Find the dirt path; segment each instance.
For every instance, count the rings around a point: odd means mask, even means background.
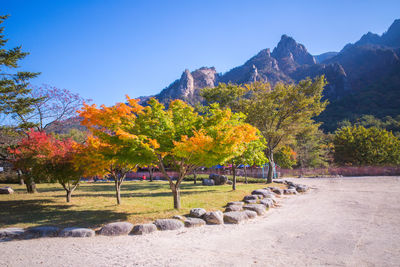
[[[284,198],[281,202],[281,207],[272,210],[264,217],[253,220],[241,225],[206,226],[198,229],[155,233],[147,236],[99,237],[83,239],[69,238],[50,238],[0,243],[0,262],[2,266],[130,266],[138,265],[155,266],[283,266],[293,265],[300,266],[308,265],[317,266],[324,265],[347,266],[398,266],[400,262],[400,177],[362,177],[364,178],[320,179],[295,179],[301,183],[317,188],[306,194]]]

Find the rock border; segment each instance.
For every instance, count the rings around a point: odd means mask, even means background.
[[[232,224],[238,224],[258,216],[262,216],[271,208],[275,207],[277,202],[276,198],[280,198],[283,195],[289,196],[296,195],[307,192],[310,188],[309,186],[292,182],[287,180],[278,180],[274,183],[284,184],[288,187],[285,189],[274,187],[270,187],[253,190],[250,195],[245,196],[242,201],[233,201],[226,204],[224,213],[220,211],[207,211],[202,208],[195,208],[191,209],[189,216],[175,215],[171,218],[167,219],[158,219],[151,223],[141,224],[134,225],[128,222],[114,222],[106,224],[97,231],[88,228],[68,227],[63,229],[55,226],[40,226],[23,229],[24,228],[0,228],[0,242],[15,240],[50,237],[81,237],[92,237],[101,235],[110,236],[133,235],[143,235],[150,234],[154,232],[169,230],[177,230],[184,227],[189,228],[194,228],[201,227],[205,225]]]

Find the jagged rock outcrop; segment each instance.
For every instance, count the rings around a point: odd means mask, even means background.
[[[293,38],[286,35],[282,35],[281,39],[276,48],[273,50],[272,55],[278,62],[279,66],[284,72],[289,73],[296,69],[298,66],[305,65],[312,65],[316,64],[316,60],[307,50],[304,45],[297,43]]]
[[[191,104],[195,104],[201,101],[201,98],[199,94],[199,89],[206,87],[213,87],[217,85],[217,74],[215,68],[203,67],[199,69],[192,72],[186,69],[181,76],[181,78],[175,81],[170,85],[166,88],[162,90],[159,94],[155,96],[158,100],[164,103],[168,103],[170,100],[177,99],[181,99]],[[147,98],[142,98],[145,100]]]

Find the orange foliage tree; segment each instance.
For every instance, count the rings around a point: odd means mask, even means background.
[[[127,98],[127,104],[123,103],[118,103],[110,108],[103,105],[99,108],[94,105],[86,105],[78,112],[82,119],[81,124],[87,127],[92,135],[88,139],[86,143],[79,146],[78,160],[76,162],[77,167],[85,165],[87,169],[86,174],[89,175],[108,174],[114,179],[116,192],[117,204],[121,203],[120,189],[127,173],[135,169],[139,166],[145,166],[155,160],[152,150],[152,143],[145,137],[128,133],[124,128],[134,126],[138,115],[143,112],[143,107],[139,105],[137,100]]]

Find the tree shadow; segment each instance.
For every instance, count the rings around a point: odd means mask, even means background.
[[[41,225],[54,225],[60,227],[86,227],[93,228],[101,226],[105,223],[113,221],[126,220],[129,214],[121,212],[115,212],[107,210],[85,210],[83,211],[71,210],[71,205],[45,205],[51,203],[55,202],[51,200],[23,200],[19,201],[0,201],[0,227],[21,223]]]
[[[162,197],[168,197],[172,195],[172,191],[162,192],[129,192],[125,192],[128,191],[123,188],[121,190],[121,197],[155,197],[153,198]],[[105,193],[99,192],[95,194],[88,194],[83,192],[85,191],[79,190],[81,191],[76,191],[72,194],[72,198],[77,197],[97,197],[114,198],[116,197],[115,192],[113,193]],[[189,191],[185,190],[181,190],[181,195],[191,195],[219,191],[216,189],[210,189],[208,190],[193,190]],[[63,195],[56,195],[51,197],[60,198],[65,198],[65,196]]]

